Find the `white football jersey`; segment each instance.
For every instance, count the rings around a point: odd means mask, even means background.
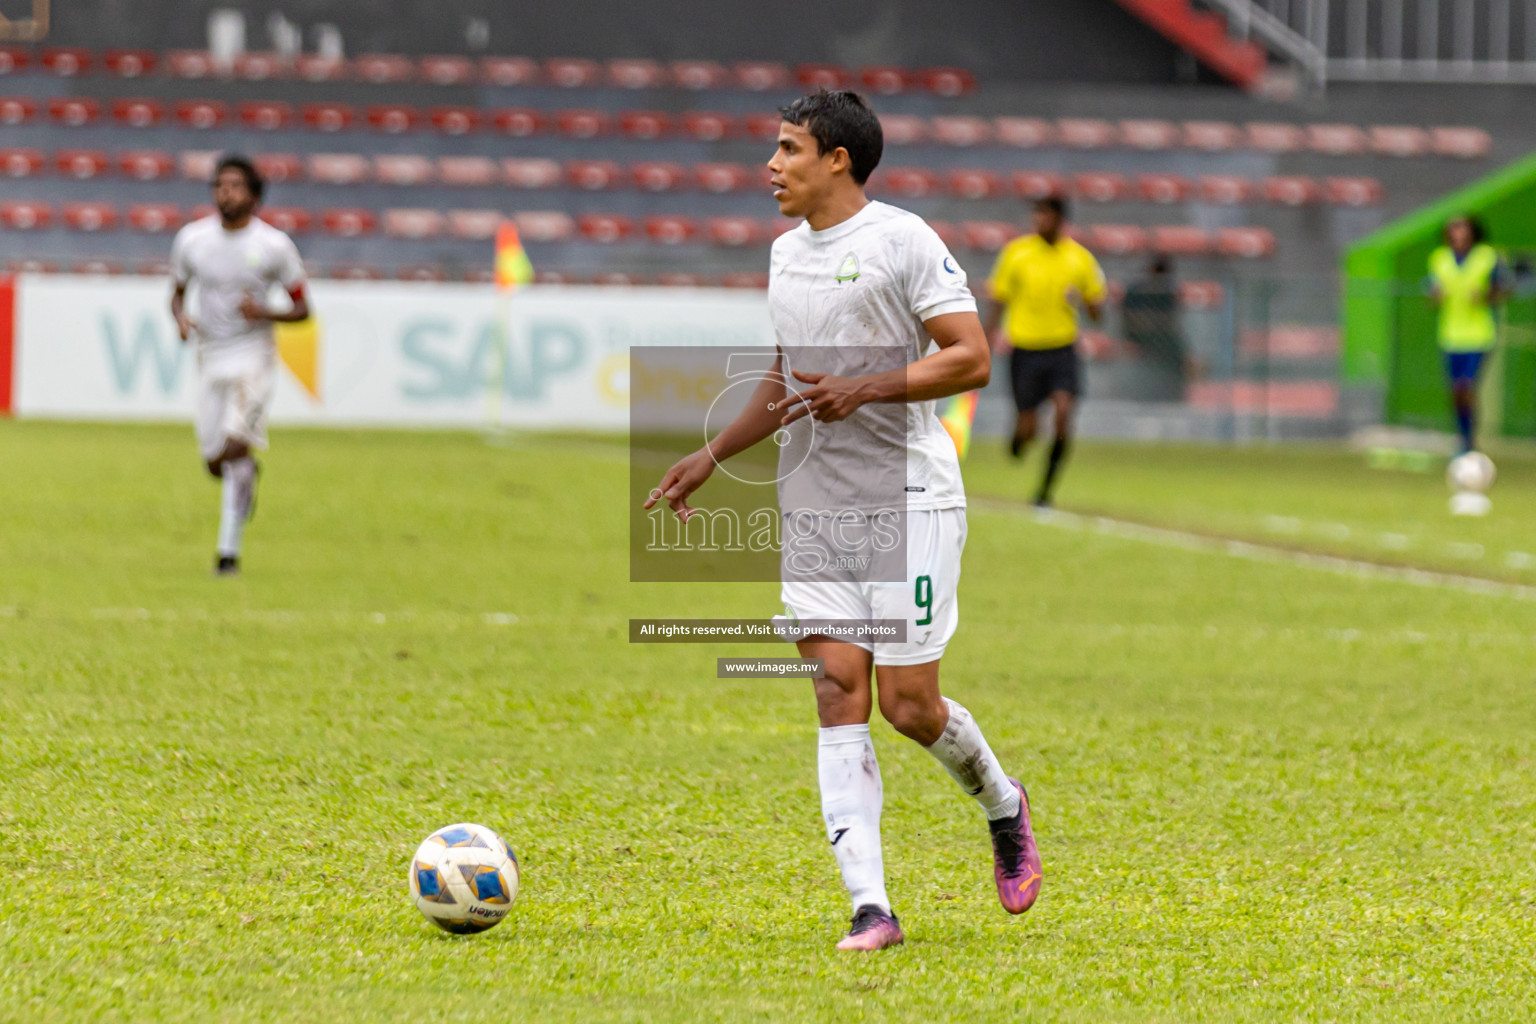
[[[269,321],[250,321],[240,314],[241,301],[249,294],[265,306],[272,284],[279,284],[288,292],[304,283],[304,269],[295,243],[283,232],[255,217],[240,231],[226,230],[217,214],[188,223],[176,234],[171,251],[171,274],[177,285],[195,285],[195,308],[190,312],[198,327],[193,335],[203,356],[220,356],[271,351],[273,344],[273,324]]]
[[[936,350],[923,322],[938,315],[978,310],[964,273],[937,234],[919,216],[880,202],[871,202],[851,218],[821,232],[804,223],[778,238],[773,245],[768,295],[772,322],[789,370],[835,373],[844,376],[905,366]],[[902,491],[908,511],[964,507],[965,498],[955,446],[936,415],[935,401],[865,405],[845,420],[826,424],[805,416],[789,426],[790,436],[780,450],[780,510],[890,507],[889,491]],[[867,471],[874,462],[898,461],[905,449],[905,487]],[[796,390],[809,386],[791,379],[788,386]]]

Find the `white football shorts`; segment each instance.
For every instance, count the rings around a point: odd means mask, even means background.
[[[801,621],[811,619],[906,619],[907,640],[901,643],[850,641],[872,652],[875,665],[917,665],[939,660],[958,626],[957,589],[967,529],[965,508],[911,511],[907,515],[907,579],[903,582],[784,582],[780,590],[785,614],[774,621]]]
[[[265,449],[267,445],[267,414],[276,379],[276,360],[269,353],[255,353],[238,357],[211,358],[200,360],[196,393],[195,428],[200,450],[205,460],[215,460],[230,440],[242,442],[252,449]]]

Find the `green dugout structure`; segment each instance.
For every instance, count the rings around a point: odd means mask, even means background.
[[[1344,257],[1342,380],[1345,386],[1384,394],[1383,416],[1388,423],[1434,430],[1451,430],[1453,418],[1436,332],[1437,312],[1424,287],[1429,253],[1441,243],[1444,223],[1458,212],[1481,215],[1489,229],[1489,240],[1512,267],[1529,260],[1536,251],[1536,157],[1535,153],[1378,230],[1350,247]],[[1536,299],[1523,277],[1517,293],[1502,308],[1499,346],[1484,375],[1480,398],[1482,434],[1536,438]]]

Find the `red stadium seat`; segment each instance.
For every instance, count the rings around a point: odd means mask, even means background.
[[[398,280],[420,282],[443,282],[449,280],[449,275],[444,268],[436,264],[412,264],[400,268],[396,276]]]
[[[75,77],[88,73],[91,68],[91,52],[80,48],[58,47],[43,48],[40,64],[53,75],[61,77]]]
[[[602,76],[602,69],[596,62],[584,59],[555,58],[544,61],[544,77],[549,84],[562,88],[584,88],[598,85]]]
[[[521,211],[515,214],[514,219],[521,240],[526,242],[543,243],[566,241],[575,236],[575,223],[568,214],[556,211]]]
[[[1224,255],[1248,259],[1263,258],[1272,255],[1275,249],[1275,238],[1271,232],[1262,227],[1245,226],[1218,228],[1216,246],[1217,251]]]
[[[33,258],[7,260],[6,267],[7,272],[15,274],[29,273],[34,274],[54,274],[59,273],[60,269],[57,261],[45,260]]]
[[[363,54],[353,59],[351,66],[353,76],[361,81],[373,84],[391,84],[413,81],[416,75],[416,65],[411,59],[402,56],[391,54]]]
[[[607,62],[607,78],[610,84],[618,88],[636,90],[653,89],[662,86],[665,82],[666,77],[661,65],[652,60],[642,59],[615,59]]]
[[[204,219],[217,215],[217,209],[210,203],[200,203],[193,206],[189,216],[189,220],[197,220]]]
[[[419,125],[421,118],[420,114],[414,107],[398,104],[381,104],[368,107],[366,113],[367,121],[373,130],[387,134],[401,134],[413,130]]]
[[[599,137],[607,132],[609,125],[608,115],[601,110],[589,109],[569,109],[556,112],[556,126],[560,135],[570,138],[587,139]]]
[[[904,68],[891,66],[875,66],[860,69],[858,78],[866,91],[879,95],[896,95],[906,92],[914,82],[910,72]]]
[[[957,198],[972,200],[986,199],[1002,194],[1006,187],[1001,177],[994,172],[985,170],[960,169],[949,172],[947,181],[950,192]]]
[[[307,209],[297,207],[263,206],[259,215],[261,219],[290,235],[307,233],[312,227],[312,216]]]
[[[158,125],[164,118],[164,107],[160,102],[152,99],[124,98],[113,100],[111,109],[114,122],[120,126],[132,128],[148,128]]]
[[[773,142],[777,140],[782,119],[778,114],[755,113],[746,115],[742,121],[748,136],[759,141]]]
[[[961,68],[937,67],[921,70],[917,76],[918,80],[927,91],[939,96],[956,97],[968,94],[975,89],[975,79],[971,72]]]
[[[1355,155],[1363,153],[1367,150],[1368,141],[1364,132],[1356,126],[1348,124],[1313,124],[1306,127],[1307,147],[1316,152],[1332,155]]]
[[[340,280],[375,281],[384,279],[384,272],[379,268],[368,264],[348,263],[338,263],[325,268],[323,276],[331,279]]]
[[[303,120],[306,126],[312,130],[324,132],[337,132],[349,129],[354,122],[355,113],[352,107],[346,104],[326,102],[324,103],[306,103],[301,108]]]
[[[1492,139],[1489,133],[1481,129],[1465,127],[1436,127],[1430,129],[1431,147],[1434,153],[1438,155],[1462,158],[1479,158],[1488,156],[1492,146]]]
[[[1220,282],[1207,280],[1180,281],[1177,287],[1178,302],[1185,308],[1204,311],[1220,308],[1225,302],[1225,289]]]
[[[1000,144],[1022,148],[1036,148],[1052,144],[1056,139],[1056,127],[1042,118],[1024,117],[997,117],[992,120],[996,138]]]
[[[105,152],[93,150],[61,149],[54,152],[54,164],[59,174],[64,177],[82,180],[93,179],[106,173],[110,166]]]
[[[1323,185],[1324,200],[1330,204],[1356,207],[1372,206],[1380,202],[1382,197],[1382,185],[1377,179],[1368,177],[1337,176],[1325,178]]]
[[[76,261],[70,264],[69,273],[78,275],[101,276],[112,276],[121,274],[125,272],[123,264],[117,261],[101,259],[87,259]]]
[[[930,119],[930,129],[932,137],[936,142],[947,145],[965,147],[982,145],[992,140],[993,136],[992,126],[983,118],[968,116],[940,116]]]
[[[1095,224],[1088,227],[1086,245],[1096,253],[1107,256],[1123,256],[1141,252],[1146,249],[1148,242],[1147,232],[1139,226],[1120,224]]]
[[[1125,176],[1114,172],[1083,172],[1074,176],[1074,191],[1081,197],[1092,202],[1114,202],[1128,198],[1131,193],[1131,186]]]
[[[80,127],[97,122],[101,108],[95,99],[72,97],[54,97],[48,101],[49,117],[54,124],[66,127]]]
[[[690,217],[670,215],[658,215],[645,218],[644,229],[646,235],[651,242],[664,245],[678,245],[694,241],[699,233],[699,224]]]
[[[586,283],[585,279],[580,275],[563,271],[535,270],[534,283],[541,285],[552,285],[559,286]]]
[[[1117,132],[1115,126],[1107,120],[1092,118],[1061,118],[1056,121],[1057,136],[1061,144],[1074,149],[1100,149],[1113,145],[1117,139]]]
[[[563,181],[563,173],[560,164],[553,160],[542,158],[503,158],[501,162],[502,174],[505,184],[512,187],[531,189],[556,187]]]
[[[769,282],[769,275],[765,272],[734,272],[723,275],[720,282],[722,287],[738,289],[761,290],[767,289]]]
[[[792,219],[781,216],[774,216],[764,222],[763,226],[767,239],[771,241],[793,230],[804,222],[800,219]]]
[[[163,203],[132,204],[128,208],[127,223],[133,231],[150,234],[160,234],[176,230],[183,222],[181,212],[176,205]]]
[[[1262,122],[1250,122],[1245,126],[1247,144],[1250,148],[1264,152],[1279,153],[1298,152],[1306,147],[1306,134],[1303,129],[1294,124]]]
[[[462,280],[469,283],[492,284],[496,279],[495,269],[486,267],[468,267],[463,270]]]
[[[922,168],[900,167],[886,169],[877,171],[877,180],[883,179],[883,187],[891,193],[904,199],[921,198],[934,194],[941,186],[942,182],[938,174]]]
[[[565,163],[565,178],[572,187],[588,191],[602,191],[619,187],[623,178],[623,169],[617,162],[602,160],[572,160]]]
[[[1159,225],[1151,229],[1151,247],[1154,251],[1167,254],[1191,256],[1202,255],[1209,251],[1211,246],[1210,236],[1201,228],[1185,225]]]
[[[1263,195],[1268,202],[1279,205],[1296,207],[1317,202],[1320,197],[1320,191],[1316,183],[1309,177],[1296,175],[1266,177],[1262,183]]]
[[[63,217],[66,227],[72,231],[91,233],[114,230],[118,223],[118,215],[114,206],[109,202],[67,202],[63,208]]]
[[[1237,126],[1227,122],[1211,121],[1187,121],[1182,124],[1183,145],[1188,148],[1209,152],[1224,152],[1239,148],[1245,144],[1246,136]]]
[[[386,234],[391,237],[410,239],[424,239],[436,237],[442,232],[444,225],[444,216],[436,209],[416,208],[394,208],[385,210],[383,214],[383,227]]]
[[[197,130],[207,130],[220,127],[226,122],[228,114],[226,104],[220,101],[204,100],[179,101],[174,107],[176,120],[185,127]]]
[[[186,180],[206,183],[210,182],[221,153],[216,150],[200,150],[196,151],[183,151],[177,156],[182,176]]]
[[[499,182],[499,169],[495,161],[488,157],[476,156],[457,156],[453,157],[438,157],[436,178],[444,185],[479,187],[493,186]]]
[[[895,114],[884,114],[879,117],[882,128],[884,145],[910,145],[923,141],[928,135],[928,125],[926,119],[915,115]]]
[[[539,82],[540,72],[538,63],[530,58],[497,56],[481,58],[479,68],[480,78],[483,84],[501,87],[518,87],[531,85]]]
[[[17,231],[45,230],[50,226],[52,219],[52,211],[48,204],[28,201],[0,201],[0,227]]]
[[[297,54],[294,59],[294,73],[300,80],[311,82],[329,82],[341,80],[347,76],[348,66],[344,58],[323,56],[318,54]]]
[[[456,55],[429,55],[421,58],[418,62],[418,76],[422,82],[443,86],[468,85],[474,81],[476,74],[475,64],[470,58]]]
[[[603,271],[593,275],[592,284],[608,287],[633,287],[644,283],[643,276],[619,271]]]
[[[674,273],[670,272],[657,275],[656,282],[657,286],[666,287],[695,288],[708,286],[708,279],[705,275],[689,273]]]
[[[932,220],[928,222],[930,227],[949,248],[959,248],[964,246],[964,234],[962,229],[951,222],[940,220]]]
[[[150,277],[168,277],[170,273],[170,265],[168,261],[161,259],[153,259],[136,262],[131,273],[141,276]]]
[[[794,70],[795,79],[799,86],[807,90],[825,89],[836,90],[847,88],[850,84],[848,73],[842,68],[835,65],[816,63],[803,63],[796,66]]]
[[[2,97],[0,101],[0,125],[11,126],[27,123],[33,120],[36,114],[36,107],[34,101],[26,97]]]
[[[450,234],[458,238],[481,241],[492,239],[505,217],[499,210],[487,209],[458,210],[447,210],[447,226]]]
[[[702,163],[694,165],[693,172],[699,187],[705,191],[715,193],[724,193],[745,190],[755,178],[744,165],[731,163]]]
[[[732,70],[735,81],[740,88],[756,92],[763,92],[784,89],[791,84],[791,76],[788,68],[784,65],[772,62],[747,61],[734,64]]]
[[[158,180],[171,176],[175,168],[175,163],[170,153],[156,150],[132,150],[117,153],[117,166],[123,176],[134,180],[145,181]]]
[[[256,155],[253,160],[258,170],[270,185],[302,180],[304,173],[303,161],[299,155],[290,153],[269,153]]]
[[[687,169],[679,164],[663,162],[641,162],[630,165],[629,174],[635,186],[643,192],[670,192],[681,188],[687,183]]]
[[[480,113],[476,108],[464,106],[436,106],[429,111],[429,118],[434,130],[440,135],[457,136],[470,134],[477,130],[480,125]]]
[[[23,178],[34,177],[44,170],[44,158],[41,151],[28,148],[2,148],[0,152],[0,176],[8,178]]]
[[[966,221],[961,224],[965,244],[968,248],[992,252],[1000,250],[1012,239],[1024,233],[1018,226],[1010,222],[994,221]]]
[[[413,154],[376,155],[373,159],[373,171],[375,180],[380,184],[402,186],[414,186],[426,184],[433,179],[435,170],[433,160],[423,155]]]
[[[712,244],[723,247],[740,247],[749,246],[757,243],[766,237],[757,220],[743,216],[710,217],[706,223],[707,233]]]
[[[634,225],[631,219],[622,215],[604,214],[582,214],[577,219],[577,225],[581,236],[584,240],[601,244],[611,244],[625,240],[633,234]]]
[[[1239,175],[1217,174],[1201,176],[1199,180],[1200,193],[1202,201],[1216,205],[1234,206],[1248,204],[1253,198],[1255,190],[1253,181]]]
[[[1130,148],[1147,151],[1157,151],[1171,149],[1178,145],[1180,133],[1176,125],[1168,121],[1151,119],[1132,119],[1119,121],[1119,133],[1121,141]]]
[[[1032,200],[1049,197],[1065,197],[1071,193],[1070,181],[1063,176],[1052,172],[1032,171],[1017,171],[1010,176],[1013,189],[1016,195],[1023,199]]]
[[[501,108],[490,112],[490,123],[499,134],[515,138],[529,137],[542,131],[544,127],[544,118],[538,111],[524,108]]]
[[[0,47],[0,75],[14,74],[25,70],[31,61],[27,50],[15,47]]]
[[[314,153],[308,157],[308,172],[311,180],[320,184],[351,185],[371,180],[372,165],[368,157],[358,154],[340,154]]]
[[[1158,204],[1175,204],[1185,202],[1191,191],[1190,182],[1182,176],[1163,173],[1148,173],[1137,176],[1135,186],[1137,194],[1145,201]]]
[[[250,81],[264,81],[283,77],[289,69],[286,61],[277,54],[269,52],[246,52],[235,57],[232,63],[232,73],[235,78]]]
[[[371,234],[375,231],[377,224],[377,217],[369,210],[357,208],[331,208],[321,212],[321,223],[326,233],[340,237],[356,237]]]
[[[211,54],[206,51],[194,50],[175,50],[166,54],[167,68],[172,77],[183,79],[197,80],[209,78],[216,74],[217,68]]]
[[[729,137],[733,133],[734,119],[730,114],[706,111],[688,111],[683,116],[683,133],[695,141],[715,141]]]
[[[1421,128],[1410,126],[1372,126],[1368,132],[1369,147],[1375,154],[1399,157],[1411,157],[1423,155],[1430,150],[1430,134]]]
[[[263,131],[275,131],[289,127],[294,120],[292,107],[286,103],[270,101],[248,101],[239,103],[237,108],[240,121],[245,127]]]
[[[730,80],[730,75],[722,65],[713,61],[681,60],[672,62],[669,66],[669,74],[672,81],[679,88],[694,91],[713,90],[723,88]]]
[[[672,126],[671,117],[663,112],[642,110],[622,112],[619,117],[620,133],[627,138],[644,141],[653,140],[669,134]]]

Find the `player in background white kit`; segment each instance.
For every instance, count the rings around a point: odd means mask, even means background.
[[[965,500],[956,452],[934,411],[934,400],[986,385],[990,374],[990,348],[963,273],[935,232],[917,216],[865,197],[863,186],[882,154],[881,126],[866,102],[856,93],[819,91],[783,108],[777,152],[768,165],[781,214],[806,220],[774,243],[768,300],[781,354],[740,415],[702,448],[671,467],[645,506],[664,500],[684,520],[695,511],[686,502],[722,461],[785,429],[780,460],[799,443],[809,455],[780,482],[780,514],[816,505],[785,501],[795,490],[834,496],[843,509],[857,508],[857,467],[887,456],[905,460],[906,582],[791,580],[787,571],[781,595],[791,618],[806,619],[907,619],[907,642],[865,644],[815,635],[797,642],[802,657],[824,659],[826,677],[814,680],[819,719],[818,768],[824,823],[854,908],[853,924],[838,949],[876,950],[900,943],[904,936],[886,895],[879,825],[884,794],[868,724],[874,701],[873,668],[881,713],[897,731],[923,745],[982,807],[990,825],[998,896],[1010,914],[1026,911],[1038,896],[1042,872],[1023,786],[1005,774],[968,710],[939,693],[939,660],[958,623],[957,585],[965,533]],[[836,352],[859,364],[859,350],[904,351],[905,367],[853,377],[803,371],[808,364],[834,365]],[[904,403],[905,428],[884,429],[893,415],[875,403]],[[787,359],[796,385],[781,377]]]
[[[258,466],[251,453],[267,447],[267,408],[275,382],[277,358],[273,322],[299,322],[310,317],[303,267],[297,248],[286,234],[253,216],[264,194],[264,181],[253,164],[244,157],[229,154],[219,161],[212,184],[216,214],[192,222],[180,229],[172,245],[171,269],[174,285],[171,307],[182,341],[196,343],[197,381],[195,424],[198,442],[209,473],[223,482],[215,571],[223,575],[238,574],[243,528],[253,510]],[[290,308],[280,309],[268,305],[274,284],[286,291]],[[186,300],[189,285],[196,284],[196,317],[188,314]]]

